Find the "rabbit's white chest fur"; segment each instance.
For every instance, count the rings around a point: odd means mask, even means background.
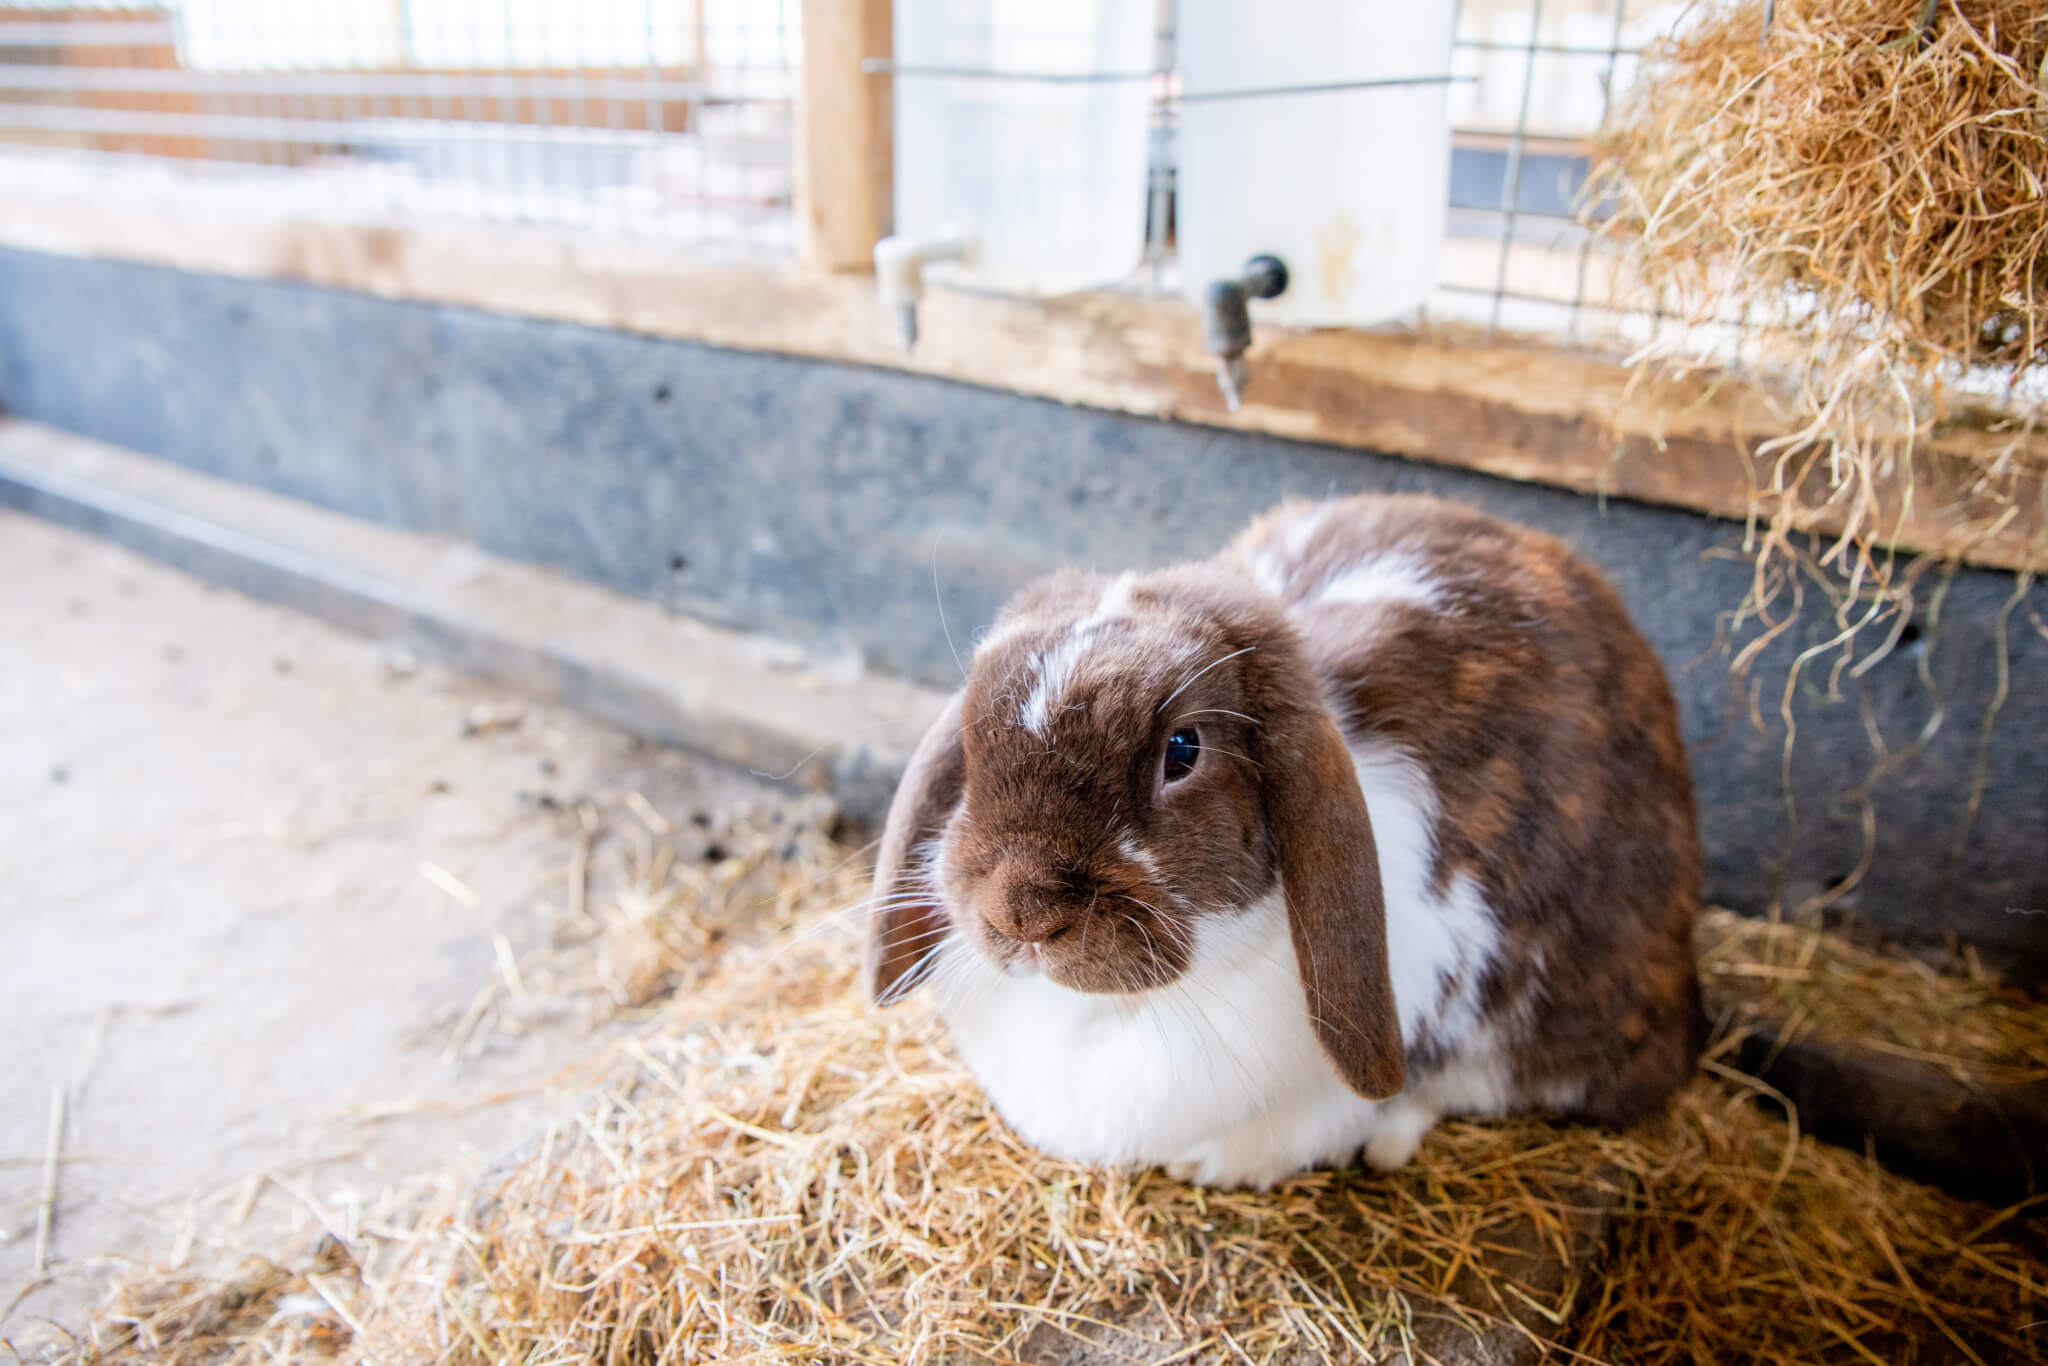
[[[1404,1164],[1441,1113],[1499,1111],[1512,1100],[1498,1042],[1479,1015],[1476,985],[1499,940],[1496,920],[1468,879],[1455,879],[1442,896],[1430,891],[1435,811],[1432,789],[1417,765],[1390,745],[1368,739],[1353,746],[1352,757],[1374,829],[1386,905],[1389,963],[1404,1042],[1412,1046],[1422,1028],[1451,1051],[1448,1061],[1387,1102],[1366,1101],[1347,1088],[1314,1036],[1279,890],[1243,911],[1199,917],[1189,971],[1169,987],[1128,997],[1074,992],[1037,975],[1006,976],[956,935],[946,954],[959,960],[939,974],[943,1013],[964,1058],[1007,1120],[1028,1140],[1055,1156],[1105,1165],[1160,1165],[1205,1184],[1266,1186],[1308,1166],[1347,1162],[1361,1150],[1375,1167]]]

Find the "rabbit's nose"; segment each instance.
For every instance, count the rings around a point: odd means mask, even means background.
[[[982,910],[991,931],[1022,944],[1042,944],[1078,925],[1092,899],[1092,889],[1081,873],[1058,861],[1027,854],[1012,854],[995,872]]]
[[[1046,942],[1069,929],[1073,923],[1073,916],[1064,909],[1041,904],[1026,910],[1018,919],[1014,937],[1026,943],[1035,944]]]
[[[1007,878],[985,909],[985,916],[991,928],[1005,937],[1024,943],[1042,943],[1073,927],[1080,912],[1063,888],[1048,887],[1038,878],[1027,875]]]
[[[1006,896],[990,909],[987,917],[992,928],[1005,937],[1024,943],[1043,943],[1072,927],[1075,917],[1071,910],[1032,892]]]

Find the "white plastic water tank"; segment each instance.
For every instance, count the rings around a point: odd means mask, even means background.
[[[1155,0],[895,0],[895,234],[905,239],[960,228],[975,244],[968,261],[931,265],[934,279],[1000,292],[1049,295],[1112,284],[1135,272],[1143,257],[1148,134],[1156,16]]]
[[[1182,93],[1176,218],[1184,285],[1196,300],[1213,280],[1236,277],[1253,254],[1275,254],[1289,267],[1289,286],[1279,298],[1252,302],[1253,318],[1305,325],[1368,325],[1410,314],[1434,288],[1448,192],[1450,145],[1444,83],[1208,99],[1214,93],[1446,75],[1449,71],[1453,10],[1450,0],[1363,3],[1351,0],[1180,0],[1178,39]]]

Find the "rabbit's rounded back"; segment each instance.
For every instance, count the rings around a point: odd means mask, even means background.
[[[1497,950],[1477,987],[1478,1009],[1501,1028],[1520,1093],[1557,1098],[1554,1107],[1605,1121],[1623,1122],[1655,1108],[1690,1075],[1704,1034],[1691,939],[1703,875],[1693,792],[1676,703],[1662,665],[1609,584],[1558,539],[1447,502],[1423,497],[1366,497],[1335,502],[1283,504],[1251,525],[1223,556],[1287,606],[1347,735],[1391,745],[1420,765],[1436,795],[1434,879],[1471,878],[1502,929]],[[1410,1050],[1420,1065],[1462,1041],[1424,1035]]]

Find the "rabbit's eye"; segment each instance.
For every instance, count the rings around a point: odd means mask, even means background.
[[[1172,783],[1184,777],[1193,770],[1200,753],[1199,733],[1194,727],[1178,728],[1168,736],[1163,761],[1163,777],[1165,782]]]

